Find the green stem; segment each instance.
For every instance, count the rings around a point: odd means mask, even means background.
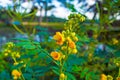
[[[16,30],[22,34],[24,34],[24,32],[17,27],[17,26],[13,24],[13,26]]]
[[[120,66],[119,68],[118,77],[120,77]]]
[[[25,79],[20,68],[18,69],[21,74],[21,76],[22,80],[26,80]]]

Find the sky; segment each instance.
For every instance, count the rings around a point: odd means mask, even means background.
[[[60,5],[62,4],[57,1],[58,0],[53,0],[52,4],[54,5],[55,5],[56,8],[53,9],[49,11],[48,12],[47,14],[48,16],[53,15],[57,17],[63,18],[67,18],[67,16],[72,12],[66,8],[65,8]],[[79,7],[82,5],[77,3],[78,0],[74,0],[73,3],[74,4],[76,9],[79,11],[81,12],[79,13],[82,13],[86,15],[89,19],[92,19],[93,15],[93,13],[87,12],[88,13],[84,13],[84,11],[82,11]],[[13,5],[12,0],[0,0],[0,5],[4,7],[7,7],[7,5]],[[33,3],[32,5],[32,2],[26,2],[21,5],[21,6],[25,8],[27,8],[27,12],[29,12],[32,7]],[[87,0],[88,4],[91,5],[95,3],[95,1],[93,0]],[[40,15],[40,10],[37,10],[39,11],[35,14],[38,16]],[[21,8],[18,10],[22,12],[25,10]],[[45,12],[43,9],[42,14],[44,17],[44,12]],[[38,6],[38,4],[34,4],[37,6]],[[50,5],[51,5],[51,4],[47,4]]]

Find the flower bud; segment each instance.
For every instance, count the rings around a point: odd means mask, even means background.
[[[18,62],[15,62],[14,65],[15,66],[19,64]]]
[[[65,59],[65,55],[63,55],[62,58]]]
[[[62,50],[66,50],[68,48],[66,46],[62,46],[61,49]]]
[[[5,56],[8,56],[8,53],[4,53]]]
[[[60,80],[64,80],[66,76],[64,75],[66,74],[62,73],[60,75]]]
[[[74,41],[78,41],[78,38],[76,37],[74,37]]]
[[[71,35],[73,38],[75,36],[75,32],[72,32]]]
[[[77,53],[77,49],[73,49],[72,52],[72,53],[76,54]]]
[[[18,58],[20,58],[20,54],[18,52],[15,56]]]
[[[116,66],[120,66],[120,64],[118,63],[116,63]]]

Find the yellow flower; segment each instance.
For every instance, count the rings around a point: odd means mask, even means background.
[[[60,55],[62,55],[58,52],[51,52],[51,54],[50,54],[54,60],[59,60],[60,59]]]
[[[69,40],[68,43],[69,47],[73,49],[77,47],[76,46],[75,43],[71,40]]]
[[[12,71],[12,75],[14,80],[18,79],[21,75],[21,73],[17,70],[16,69]]]
[[[107,76],[105,74],[101,74],[101,76],[100,80],[107,80]]]
[[[56,33],[53,37],[54,40],[56,40],[58,45],[62,45],[64,42],[64,37],[60,32],[56,32]]]

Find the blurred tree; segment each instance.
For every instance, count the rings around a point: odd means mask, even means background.
[[[39,22],[43,21],[42,20],[42,14],[41,16],[43,8],[45,11],[45,17],[47,22],[47,11],[52,9],[56,7],[53,5],[49,5],[47,4],[52,2],[52,0],[34,0],[34,3],[38,3],[40,7],[40,18]]]
[[[95,4],[91,5],[88,7],[88,4],[86,0],[79,0],[79,4],[80,2],[84,4],[82,4],[82,9],[83,7],[85,11],[88,12],[93,12],[94,14],[93,19],[95,19],[97,15],[98,12],[99,14],[99,18],[102,19],[105,17],[105,13],[106,14],[110,17],[114,18],[114,20],[119,14],[120,16],[120,7],[119,3],[120,5],[120,0],[94,0],[95,2]],[[118,15],[116,15],[117,13]]]

